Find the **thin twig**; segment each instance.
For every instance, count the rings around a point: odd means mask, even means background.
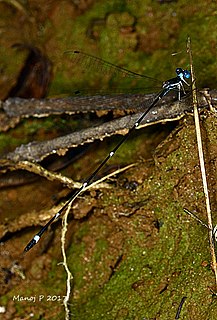
[[[68,225],[67,221],[68,217],[73,201],[71,202],[70,202],[64,215],[64,217],[62,223],[63,225],[61,235],[61,249],[63,257],[63,263],[62,263],[65,269],[67,275],[66,286],[66,295],[63,301],[64,306],[65,310],[65,320],[69,320],[70,318],[70,311],[68,306],[71,292],[71,281],[73,280],[73,276],[69,269],[67,262],[67,259],[65,249],[65,245],[67,229],[67,225]],[[124,168],[117,170],[116,169],[116,174],[134,166],[136,164],[131,164]],[[95,184],[97,184],[97,182],[95,182],[84,189],[88,189]],[[112,174],[107,175],[107,178],[112,176],[115,173],[110,173]],[[101,179],[97,181],[99,182],[105,180],[105,177]]]
[[[187,46],[190,59],[191,69],[192,84],[194,113],[195,125],[197,141],[199,158],[202,178],[203,184],[204,193],[205,197],[206,205],[207,216],[208,226],[209,237],[210,249],[212,260],[212,267],[215,275],[216,289],[217,287],[217,269],[216,260],[215,249],[213,239],[213,231],[211,210],[208,190],[208,186],[206,176],[205,165],[204,161],[203,150],[201,134],[199,119],[199,116],[197,107],[198,105],[196,89],[196,84],[193,66],[193,60],[191,48],[191,41],[189,36]]]
[[[67,275],[66,286],[66,295],[64,298],[63,302],[65,310],[65,320],[69,320],[70,318],[70,311],[68,305],[68,303],[70,298],[71,290],[71,281],[73,280],[73,276],[69,269],[67,262],[67,259],[65,249],[65,244],[67,229],[67,224],[68,226],[67,220],[71,207],[72,203],[69,203],[69,204],[65,213],[64,216],[62,223],[63,225],[61,235],[61,248],[63,259],[63,263],[62,263],[65,269]]]
[[[56,211],[59,211],[64,204],[61,204],[56,207],[54,207],[49,210],[43,210],[40,212],[31,212],[23,221],[23,217],[21,215],[18,219],[12,220],[6,224],[0,224],[0,240],[4,236],[9,232],[15,232],[23,228],[33,225],[43,224],[44,222],[52,217]],[[136,163],[134,163],[121,168],[120,168],[99,179],[95,181],[84,189],[83,191],[90,189],[94,189],[111,188],[111,185],[105,182],[104,181],[114,176],[131,168],[136,166]],[[55,175],[53,181],[55,180],[66,184],[64,179],[68,179],[70,183],[66,183],[69,188],[75,188],[79,189],[81,182],[75,182],[69,178],[62,176],[61,180],[55,179]],[[48,180],[51,173],[48,170],[48,176],[44,175]],[[40,165],[34,164],[36,168],[40,169]],[[28,170],[25,166],[21,168]],[[39,174],[41,173],[35,171],[31,171]]]
[[[116,175],[133,167],[136,166],[136,163],[131,163],[133,164],[130,164],[122,168],[120,168],[109,174],[95,181],[89,185],[85,188],[83,189],[84,191],[91,188],[95,187],[95,186],[100,189],[100,187],[103,181],[104,181],[112,177],[112,176]]]
[[[52,172],[46,169],[39,164],[30,162],[28,161],[20,161],[16,163],[16,162],[4,160],[0,161],[0,167],[1,165],[0,172],[3,171],[5,166],[5,169],[15,170],[20,169],[28,171],[38,175],[45,178],[50,181],[56,181],[61,183],[72,189],[72,188],[79,189],[82,185],[82,183],[80,182],[73,181],[72,179],[62,175],[61,173]],[[136,166],[136,163],[134,163],[118,169],[103,177],[95,181],[82,190],[86,191],[88,189],[93,188],[97,189],[106,188],[110,188],[110,185],[102,181],[104,181],[114,176],[131,168],[132,167]]]
[[[59,182],[63,184],[69,188],[72,188],[79,189],[83,183],[74,181],[72,179],[65,176],[60,173],[57,173],[46,169],[39,164],[28,161],[22,161],[16,162],[8,160],[0,160],[0,171],[4,172],[4,170],[16,170],[21,169],[33,173],[37,175],[45,178],[50,181],[55,181]],[[93,184],[98,186],[95,188],[110,188],[110,186],[106,183],[100,183],[100,185],[96,182]],[[128,169],[128,167],[126,167],[122,168],[122,172],[123,171]],[[98,181],[102,182],[106,179],[101,179]]]

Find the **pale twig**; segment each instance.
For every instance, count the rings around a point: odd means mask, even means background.
[[[190,59],[191,71],[192,82],[193,100],[195,126],[197,141],[199,158],[202,178],[204,192],[206,204],[207,217],[208,225],[209,239],[211,256],[212,258],[212,267],[215,275],[216,289],[217,287],[217,269],[216,260],[215,249],[213,239],[213,232],[212,219],[210,203],[208,190],[208,186],[206,177],[206,173],[204,160],[201,133],[199,120],[199,116],[197,107],[198,103],[197,100],[196,85],[193,64],[193,60],[191,48],[191,41],[189,36],[187,46]]]
[[[61,235],[61,249],[63,257],[63,263],[62,263],[66,271],[67,277],[66,285],[67,289],[66,291],[66,295],[63,302],[65,310],[65,320],[69,320],[70,312],[70,311],[68,307],[68,302],[70,297],[71,289],[71,281],[73,280],[73,276],[71,273],[67,264],[67,261],[65,249],[65,241],[67,229],[67,219],[73,202],[70,202],[67,208],[65,215],[64,214],[63,225]],[[132,165],[129,165],[124,168],[119,169],[103,178],[98,180],[94,182],[86,188],[84,190],[88,189],[94,185],[107,179],[115,174],[117,174],[134,166],[136,165],[134,164],[130,164]]]
[[[68,303],[70,298],[71,290],[71,281],[73,280],[73,276],[71,273],[67,264],[67,259],[65,249],[65,243],[67,228],[67,224],[68,226],[67,219],[72,205],[71,201],[67,207],[67,209],[65,215],[64,214],[63,225],[61,235],[61,249],[63,257],[63,263],[62,263],[66,271],[67,276],[66,287],[66,295],[63,301],[64,306],[65,310],[65,320],[69,320],[70,318],[70,311],[68,307]],[[84,191],[90,188],[111,177],[132,167],[136,165],[135,164],[131,164],[123,168],[119,169],[104,177],[94,182],[86,188],[85,187]]]
[[[64,298],[63,302],[65,310],[65,320],[69,320],[70,318],[70,311],[68,306],[69,298],[70,300],[71,288],[71,281],[73,280],[73,276],[69,269],[67,262],[67,259],[65,249],[65,244],[67,228],[68,223],[67,222],[68,215],[70,211],[72,203],[69,203],[69,204],[65,213],[64,216],[62,223],[63,225],[61,235],[61,248],[63,259],[63,263],[62,263],[65,269],[67,275],[66,286],[66,295]]]
[[[63,301],[64,306],[65,310],[65,320],[69,320],[70,315],[70,311],[68,307],[68,303],[70,298],[71,290],[71,281],[73,280],[73,276],[71,273],[67,264],[67,259],[65,249],[65,243],[67,228],[67,224],[68,226],[67,220],[72,204],[72,202],[70,202],[64,215],[63,221],[62,223],[63,225],[61,235],[61,249],[63,257],[63,261],[62,263],[66,271],[67,276],[66,285],[66,295]],[[93,183],[83,190],[85,190],[89,188],[95,184],[97,184],[102,181],[114,175],[114,172]],[[131,164],[124,168],[115,171],[115,174],[117,174],[134,166],[135,166],[135,164]]]
[[[16,162],[9,160],[0,160],[1,171],[4,172],[4,170],[8,169],[12,171],[13,170],[21,169],[30,172],[35,173],[35,174],[45,178],[50,181],[57,181],[65,185],[69,188],[73,188],[78,189],[82,186],[82,183],[74,181],[72,179],[62,175],[61,173],[57,173],[46,169],[39,164],[28,161],[20,161]],[[84,191],[90,188],[94,188],[98,189],[105,188],[110,188],[110,185],[104,182],[107,179],[115,175],[127,170],[136,165],[137,164],[131,164],[119,169],[118,169],[111,173],[95,181],[85,188],[83,189]]]
[[[101,178],[95,181],[89,185],[85,188],[83,189],[84,191],[90,188],[96,187],[95,186],[99,188],[103,181],[104,181],[110,178],[115,175],[116,175],[133,167],[136,166],[136,163],[132,163],[134,164],[130,164],[122,168],[120,168],[105,176],[104,176]]]
[[[63,174],[52,172],[42,167],[40,164],[32,163],[28,161],[21,161],[19,162],[14,164],[15,169],[24,169],[30,172],[32,172],[41,176],[51,181],[57,181],[62,183],[68,187],[71,188],[79,189],[82,185],[83,184],[79,182],[75,182],[71,179],[62,175]],[[87,190],[91,188],[101,189],[102,188],[110,188],[109,184],[102,182],[112,177],[113,176],[125,171],[135,166],[137,164],[131,164],[119,169],[118,169],[107,175],[95,181],[82,190],[84,191]]]
[[[4,171],[4,167],[11,170],[20,169],[25,170],[29,172],[35,173],[35,174],[45,178],[50,181],[55,181],[59,182],[63,184],[69,188],[73,188],[78,189],[82,186],[82,183],[74,181],[72,179],[62,175],[61,173],[57,173],[46,169],[39,164],[28,161],[20,161],[16,162],[8,160],[0,160],[0,165],[2,169],[2,171]],[[96,188],[110,188],[110,187],[107,183],[103,183],[97,184],[99,183],[94,183],[94,185],[97,185]],[[129,169],[126,167],[121,169],[123,170],[122,171]],[[101,179],[98,181],[102,182],[106,179]]]

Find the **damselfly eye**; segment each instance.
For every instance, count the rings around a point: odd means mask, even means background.
[[[183,73],[185,78],[188,79],[189,79],[191,75],[190,71],[186,70],[185,69]]]
[[[179,76],[182,72],[183,74],[183,69],[181,68],[176,68],[176,74]]]

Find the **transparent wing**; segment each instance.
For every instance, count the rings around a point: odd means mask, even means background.
[[[69,94],[76,95],[94,95],[99,94],[103,95],[110,94],[142,93],[146,94],[148,93],[159,92],[162,88],[162,82],[157,79],[134,72],[130,71],[126,69],[115,65],[102,59],[86,53],[81,51],[74,50],[70,50],[65,52],[65,54],[69,54],[72,58],[73,63],[75,66],[81,67],[83,75],[78,77],[76,83],[76,88]],[[185,95],[185,91],[184,91],[177,86],[172,89],[173,92],[178,92],[179,98]],[[94,84],[87,88],[87,82]],[[86,81],[85,79],[81,80],[83,76],[86,76]],[[174,81],[175,77],[167,81]]]
[[[154,78],[130,71],[124,68],[115,65],[102,59],[89,54],[85,53],[81,51],[74,51],[70,50],[65,52],[65,54],[69,54],[71,56],[74,65],[78,65],[82,67],[83,72],[89,73],[90,78],[95,73],[102,77],[108,76],[109,80],[107,79],[109,83],[109,90],[103,88],[103,82],[105,79],[99,84],[100,89],[95,91],[91,92],[90,88],[88,89],[82,88],[74,91],[77,94],[84,94],[88,93],[89,95],[100,93],[98,94],[103,94],[110,93],[108,94],[127,93],[136,93],[134,92],[146,93],[155,91],[159,91],[162,87],[162,82]],[[131,81],[131,83],[128,82]]]
[[[94,68],[100,72],[112,74],[124,77],[127,77],[137,79],[146,78],[144,79],[149,79],[157,83],[158,85],[162,83],[158,80],[154,78],[137,73],[128,70],[122,67],[120,67],[104,60],[100,58],[94,56],[90,54],[85,53],[81,51],[74,50],[72,50],[65,51],[65,54],[69,54],[73,56],[73,59],[81,65],[82,65],[88,68]]]

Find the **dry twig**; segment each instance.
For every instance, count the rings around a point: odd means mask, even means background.
[[[216,287],[217,289],[217,269],[216,260],[215,249],[213,239],[213,232],[212,217],[209,197],[208,186],[207,182],[205,165],[204,160],[202,141],[201,134],[199,119],[198,108],[197,110],[198,104],[196,86],[196,82],[194,72],[193,64],[193,60],[191,48],[191,41],[189,36],[187,46],[190,59],[191,69],[192,82],[193,96],[194,117],[195,121],[195,126],[197,141],[199,158],[202,178],[205,198],[206,204],[206,208],[208,225],[209,239],[210,249],[212,260],[212,267],[215,275],[215,279]]]

